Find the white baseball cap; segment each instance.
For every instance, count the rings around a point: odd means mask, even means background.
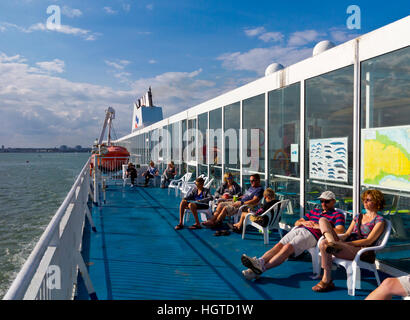
[[[322,193],[318,198],[318,199],[331,200],[335,200],[336,198],[335,199],[335,194],[331,191],[326,191]]]

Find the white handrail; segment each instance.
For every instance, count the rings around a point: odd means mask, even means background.
[[[4,297],[3,300],[18,300],[23,299],[28,288],[46,251],[50,246],[54,246],[57,244],[52,242],[55,241],[56,234],[60,232],[59,227],[62,219],[68,207],[76,193],[77,187],[81,184],[83,175],[89,174],[89,166],[91,158],[90,157],[82,169],[75,182],[71,188],[68,194],[45,230],[28,258]]]

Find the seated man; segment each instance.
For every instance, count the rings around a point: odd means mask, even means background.
[[[213,199],[208,188],[204,188],[204,178],[197,178],[195,181],[196,188],[195,186],[183,199],[180,204],[180,217],[179,224],[175,228],[175,230],[179,230],[183,228],[183,222],[185,211],[185,209],[189,208],[193,214],[196,223],[188,228],[191,229],[200,229],[202,228],[199,221],[198,216],[197,210],[205,209],[209,209],[209,201]]]
[[[252,211],[249,207],[248,211],[243,211],[240,219],[239,222],[233,225],[233,231],[239,233],[241,232],[244,220],[248,213],[252,213],[254,214],[250,217],[251,221],[253,221],[259,224],[263,227],[267,226],[268,221],[268,217],[267,216],[261,217],[261,215],[272,207],[275,203],[279,202],[280,201],[275,199],[275,193],[272,188],[268,188],[264,191],[263,196],[265,201],[261,208],[259,208],[256,212],[252,212]]]
[[[410,273],[409,275],[403,276],[396,278],[386,278],[380,285],[380,286],[373,291],[367,296],[365,300],[391,300],[393,296],[410,297]]]
[[[127,179],[129,176],[131,180],[131,184],[133,188],[135,184],[135,179],[137,176],[137,172],[135,167],[133,163],[129,162],[131,163],[128,163],[128,166],[126,170],[126,175]]]
[[[321,202],[322,209],[313,209],[302,218],[295,222],[296,228],[293,229],[284,236],[273,248],[269,250],[260,258],[251,258],[244,254],[241,257],[242,264],[249,269],[241,271],[245,278],[249,280],[256,279],[261,274],[267,270],[278,266],[287,260],[291,255],[298,256],[306,250],[315,247],[319,239],[322,235],[319,225],[319,219],[323,217],[327,219],[331,224],[335,232],[339,234],[345,232],[345,218],[343,213],[336,211],[334,207],[336,202],[334,193],[330,191],[326,191],[321,194],[319,198]]]
[[[143,186],[147,186],[150,179],[155,177],[159,175],[159,171],[155,166],[154,162],[152,161],[150,161],[150,164],[146,172],[143,173],[142,176],[145,176],[145,185]]]
[[[253,174],[250,178],[251,186],[245,193],[243,196],[239,197],[240,201],[235,201],[223,202],[219,203],[215,212],[212,218],[202,224],[208,227],[212,227],[222,223],[223,219],[227,216],[232,216],[238,213],[239,208],[244,205],[248,207],[252,208],[259,204],[263,196],[263,188],[260,184],[260,178],[259,174]]]

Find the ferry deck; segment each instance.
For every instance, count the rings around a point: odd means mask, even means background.
[[[227,236],[214,236],[216,229],[204,228],[200,230],[190,230],[186,227],[178,231],[173,229],[178,222],[180,197],[176,197],[174,192],[168,193],[167,189],[148,187],[134,187],[110,184],[106,188],[106,201],[99,206],[93,206],[92,215],[97,232],[92,232],[90,228],[86,228],[83,240],[83,256],[98,299],[119,300],[204,300],[363,300],[377,285],[373,274],[362,269],[362,289],[356,291],[356,296],[348,296],[345,270],[341,268],[334,271],[335,290],[327,293],[316,293],[311,289],[319,280],[311,280],[312,266],[310,255],[306,253],[299,258],[288,261],[278,267],[267,271],[256,281],[247,281],[240,272],[246,268],[241,264],[240,256],[244,253],[250,256],[260,256],[280,239],[278,231],[272,230],[268,244],[264,245],[262,235],[255,228],[248,226],[245,240],[240,234],[232,233]],[[89,299],[86,289],[80,285],[77,299]],[[387,275],[379,271],[380,277],[382,281]],[[188,225],[194,223],[191,215]],[[228,228],[226,224],[219,228]]]

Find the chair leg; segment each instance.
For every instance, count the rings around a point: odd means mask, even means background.
[[[377,270],[375,265],[373,266],[374,268],[374,272],[375,276],[378,286],[380,285],[380,278]]]
[[[264,237],[264,244],[269,244],[269,230],[267,228],[263,228],[262,230]]]

